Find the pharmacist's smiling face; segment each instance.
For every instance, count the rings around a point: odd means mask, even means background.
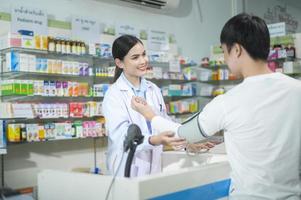
[[[123,60],[123,71],[129,76],[139,77],[143,76],[147,72],[148,62],[148,58],[146,54],[145,48],[144,48],[143,44],[142,44],[138,42],[135,46],[133,46]]]

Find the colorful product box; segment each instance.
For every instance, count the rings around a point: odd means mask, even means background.
[[[21,140],[21,125],[19,124],[8,124],[8,133],[7,138],[9,142],[20,142]]]
[[[39,131],[38,126],[38,124],[26,124],[27,140],[29,142],[35,141],[39,141],[39,134],[38,129]]]
[[[6,53],[6,69],[4,69],[4,72],[16,72],[20,71],[20,55],[17,53],[13,51]]]
[[[3,49],[13,47],[21,47],[21,35],[17,33],[9,33],[7,34],[6,34],[0,37],[0,49]]]

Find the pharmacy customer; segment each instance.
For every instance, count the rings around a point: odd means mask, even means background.
[[[165,104],[160,89],[154,84],[142,77],[146,74],[148,63],[148,58],[142,42],[134,36],[128,35],[123,35],[115,40],[112,47],[112,52],[116,66],[114,79],[114,83],[105,94],[103,105],[103,113],[106,120],[106,128],[108,132],[108,138],[107,167],[111,175],[117,173],[118,176],[123,176],[125,167],[126,157],[121,161],[123,150],[123,144],[129,125],[133,123],[139,126],[144,136],[144,142],[140,145],[137,148],[131,169],[131,177],[140,176],[155,173],[161,171],[161,161],[162,145],[169,145],[179,147],[185,144],[184,139],[175,138],[171,132],[165,132],[157,135],[151,126],[150,122],[146,120],[142,115],[131,108],[131,97],[138,96],[146,100],[147,102],[158,115],[164,118],[167,118]],[[120,169],[116,171],[120,162],[121,162]]]
[[[231,167],[231,183],[229,193],[230,199],[249,200],[281,200],[300,200],[301,188],[300,170],[301,166],[301,82],[280,73],[272,73],[267,65],[270,43],[269,31],[264,21],[258,17],[245,14],[240,14],[230,19],[224,26],[220,38],[225,59],[232,73],[243,78],[243,82],[226,93],[215,98],[193,119],[182,125],[176,124],[158,116],[147,105],[143,104],[143,100],[137,97],[132,99],[132,106],[149,120],[154,128],[160,131],[172,130],[188,140],[198,138],[200,140],[211,136],[220,130],[224,130],[226,150]],[[195,131],[186,131],[190,129]]]

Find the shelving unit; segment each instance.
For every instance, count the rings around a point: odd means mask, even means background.
[[[89,55],[82,55],[60,54],[48,51],[35,49],[15,48],[8,48],[0,51],[2,61],[1,66],[0,81],[13,80],[33,80],[46,81],[50,80],[61,81],[70,81],[87,84],[91,87],[99,81],[105,82],[109,80],[109,77],[97,77],[94,75],[96,62],[99,66],[109,67],[112,62],[112,58],[102,58]],[[6,60],[6,53],[10,52],[14,52],[36,56],[36,58],[58,59],[62,61],[79,62],[83,62],[87,63],[92,73],[83,75],[75,74],[69,74],[55,73],[51,73],[36,71],[38,72],[28,71],[10,71],[4,70],[4,64]],[[1,102],[32,103],[66,103],[69,107],[68,103],[75,102],[102,101],[103,97],[89,96],[66,96],[28,95],[12,94],[14,95],[1,96],[0,98]],[[9,124],[30,124],[35,123],[43,125],[49,123],[73,122],[78,121],[94,121],[103,116],[94,116],[92,117],[69,117],[65,118],[61,117],[57,118],[34,118],[10,119]],[[47,140],[48,141],[65,140],[83,139],[92,137],[67,137],[65,138],[60,138]],[[9,142],[8,145],[14,144],[27,143],[22,141],[20,142]],[[28,143],[39,142],[41,141],[30,141]],[[97,137],[93,137],[93,139],[99,138],[104,136],[99,136]],[[45,139],[41,139],[42,142],[46,141]]]
[[[95,84],[112,83],[114,77],[108,76],[98,76],[96,72],[96,67],[101,68],[110,67],[114,62],[112,58],[105,58],[88,55],[77,55],[57,53],[45,50],[20,48],[11,48],[0,50],[1,60],[2,61],[1,66],[0,81],[14,80],[47,81],[69,81],[82,82],[86,83],[91,87]],[[44,71],[10,71],[4,70],[4,64],[6,60],[6,53],[13,52],[24,54],[34,55],[38,58],[47,59],[53,59],[62,61],[79,62],[84,62],[89,64],[89,73],[84,76],[76,74],[62,74],[63,70],[59,71],[61,73],[48,73]],[[0,96],[1,103],[2,102],[31,103],[59,103],[80,102],[94,101],[101,102],[104,98],[89,94],[89,96],[60,96],[38,95],[29,95],[11,94],[13,95]],[[63,117],[55,118],[38,118],[16,119],[10,120],[10,123],[49,123],[69,121],[82,121],[97,120],[98,118],[104,116],[94,116],[92,117],[85,117],[79,118],[75,117],[61,118]],[[149,78],[149,80],[160,86],[172,84],[182,84],[194,82],[197,80],[174,79],[176,78],[169,79],[156,78]],[[190,99],[196,96],[165,96],[164,98],[166,102],[176,101],[184,99]],[[169,67],[169,62],[150,62],[149,65],[153,67],[159,67],[167,71]],[[184,115],[194,114],[185,112]],[[180,115],[179,113],[175,113],[175,115]],[[69,140],[73,138],[65,138]],[[191,67],[191,64],[186,65]],[[180,67],[186,66],[185,64]]]
[[[239,84],[238,83],[242,82],[242,79],[237,79],[235,80],[212,80],[204,81],[200,81],[201,83],[205,83],[209,84],[218,85],[235,84]]]

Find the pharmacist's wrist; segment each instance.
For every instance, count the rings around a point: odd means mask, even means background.
[[[152,112],[148,112],[144,114],[144,116],[148,121],[152,121],[152,120],[156,115],[151,111]]]
[[[149,144],[153,146],[156,146],[160,144],[160,142],[158,136],[150,136],[148,140]]]

